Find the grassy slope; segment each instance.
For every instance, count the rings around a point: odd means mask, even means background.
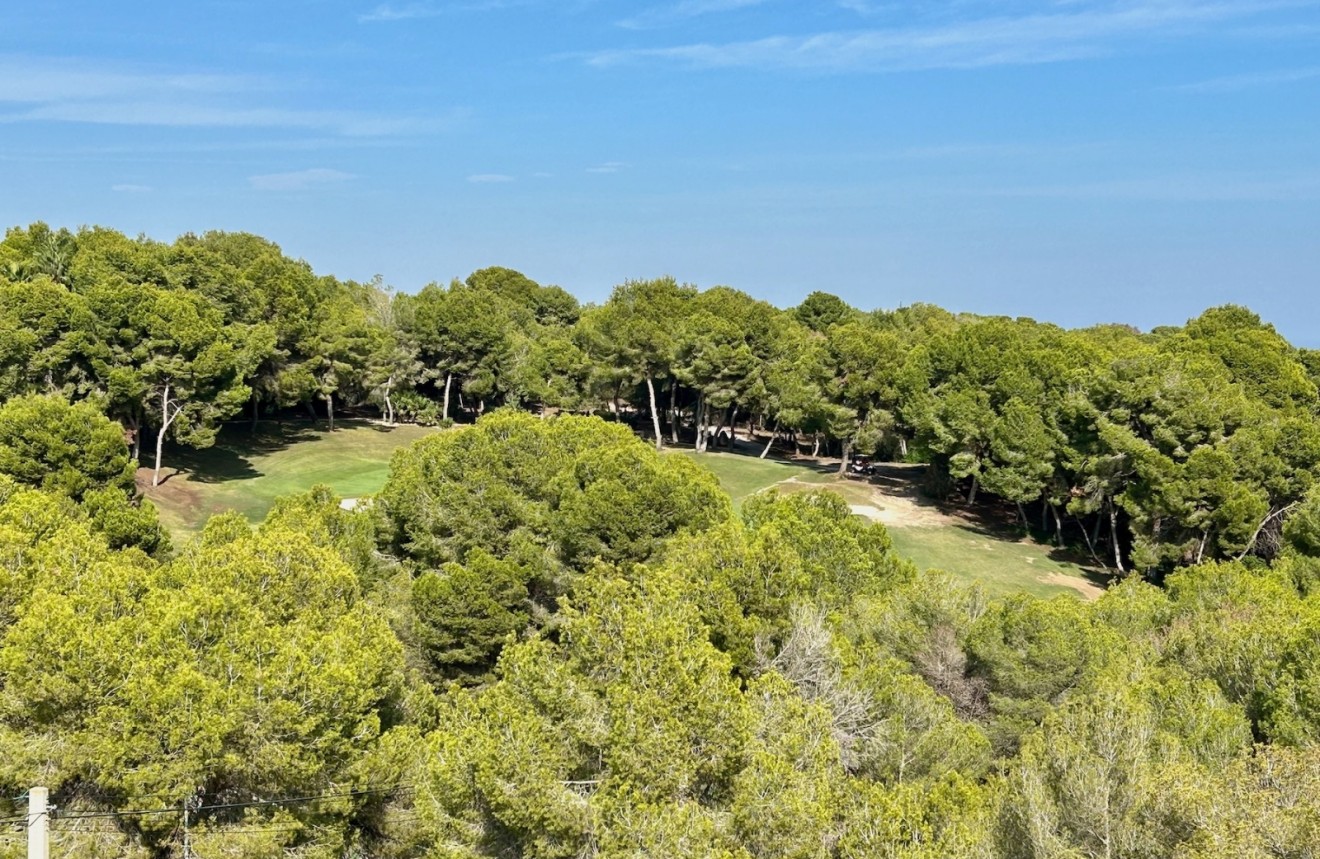
[[[1063,576],[1083,586],[1100,581],[1091,570],[1063,558],[1050,548],[1028,540],[1017,540],[1013,535],[993,533],[968,521],[950,519],[949,524],[904,527],[888,526],[896,549],[922,568],[938,568],[951,573],[956,580],[980,583],[991,597],[1021,592],[1047,597],[1062,594],[1078,595],[1079,589],[1040,580],[1052,574]],[[882,504],[866,483],[835,479],[832,471],[822,471],[811,466],[763,460],[726,453],[688,454],[715,474],[737,504],[752,493],[778,485],[783,490],[798,491],[815,487],[801,484],[811,484],[839,493],[850,504]]]
[[[228,427],[215,447],[198,451],[179,449],[165,452],[168,478],[160,487],[150,488],[150,472],[139,478],[149,499],[159,507],[162,522],[176,535],[185,536],[199,530],[210,515],[234,509],[255,523],[263,518],[277,497],[302,492],[322,482],[346,498],[376,493],[384,484],[393,451],[435,430],[407,425],[387,428],[362,421],[339,422],[334,433],[326,432],[323,422],[313,426],[306,422],[265,425],[254,437],[244,428]]]
[[[352,420],[330,435],[321,424],[295,423],[267,424],[255,437],[239,426],[228,429],[215,447],[203,451],[167,450],[167,480],[159,487],[149,488],[150,473],[144,471],[146,496],[158,505],[163,523],[180,539],[197,532],[211,515],[233,509],[254,522],[261,520],[279,496],[302,492],[322,482],[346,498],[372,494],[384,485],[392,452],[434,430],[413,426],[389,428]],[[1072,588],[1041,581],[1041,577],[1056,573],[1081,583],[1088,574],[1083,567],[1057,557],[1048,547],[982,529],[969,521],[949,519],[947,524],[889,528],[897,550],[923,568],[940,568],[961,580],[978,582],[993,596],[1023,591],[1042,596],[1078,592]],[[709,453],[693,458],[714,473],[737,504],[751,494],[776,485],[787,491],[801,491],[819,486],[841,494],[850,504],[881,504],[885,501],[863,482],[837,480],[830,469],[724,453]]]

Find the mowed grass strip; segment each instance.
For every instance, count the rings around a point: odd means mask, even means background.
[[[215,446],[204,450],[166,449],[164,474],[168,476],[161,485],[152,489],[150,469],[139,470],[139,483],[148,499],[158,506],[162,523],[181,540],[200,530],[210,516],[233,510],[255,523],[263,519],[278,497],[304,492],[318,484],[326,484],[343,497],[358,497],[379,492],[388,476],[390,458],[395,450],[437,430],[411,425],[388,427],[365,421],[337,422],[334,434],[327,431],[324,422],[264,423],[255,435],[245,426],[226,426]]]
[[[989,596],[996,597],[1023,592],[1046,598],[1063,594],[1093,599],[1102,591],[1104,575],[1072,560],[1051,547],[1007,533],[997,533],[951,512],[920,517],[923,522],[936,517],[942,524],[887,525],[896,550],[922,569],[944,569],[956,580],[981,585]],[[903,500],[886,495],[882,489],[860,480],[836,478],[833,469],[729,453],[684,453],[715,474],[738,507],[747,496],[773,487],[780,491],[793,492],[823,489],[840,494],[848,504],[883,512],[887,505],[899,505]]]

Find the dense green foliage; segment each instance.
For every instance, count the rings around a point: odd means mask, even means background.
[[[297,404],[322,410],[332,429],[337,410],[375,403],[387,421],[409,419],[433,424],[472,419],[499,404],[539,411],[599,411],[648,429],[657,446],[691,439],[699,451],[735,430],[758,433],[766,445],[840,454],[895,456],[932,463],[932,490],[1016,505],[1019,515],[1120,573],[1135,569],[1157,578],[1182,565],[1254,555],[1271,560],[1284,548],[1283,529],[1313,484],[1320,455],[1320,358],[1292,346],[1243,307],[1216,307],[1186,325],[1143,334],[1113,325],[1071,332],[1025,319],[955,316],[927,305],[864,313],[821,291],[785,312],[724,286],[702,292],[669,279],[624,282],[603,305],[581,308],[570,294],[505,268],[488,268],[447,285],[431,284],[414,296],[315,274],[268,242],[246,234],[209,233],[166,244],[95,228],[72,233],[38,225],[9,231],[0,248],[0,400],[37,392],[93,404],[126,429],[136,459],[143,439],[154,440],[157,481],[167,440],[194,446],[212,445],[218,425],[248,407],[252,418]]]
[[[60,856],[154,859],[181,855],[184,804],[196,856],[414,859],[650,856],[1109,859],[1312,856],[1320,839],[1320,507],[1316,364],[1243,309],[1216,308],[1182,328],[1143,335],[1119,327],[1070,332],[1024,320],[961,318],[924,306],[866,315],[822,293],[785,313],[725,287],[699,292],[667,280],[624,284],[606,305],[581,309],[568,294],[499,268],[411,297],[318,277],[254,236],[212,234],[163,245],[98,229],[58,234],[38,224],[0,242],[0,675],[0,791],[8,818],[20,818],[26,787],[50,786]],[[767,441],[928,458],[947,491],[987,494],[1122,567],[1141,569],[1093,603],[1023,596],[997,601],[898,558],[887,533],[826,492],[751,496],[737,513],[711,477],[685,457],[663,456],[619,421],[644,414],[657,444],[684,435],[704,446],[732,426],[762,427]],[[343,406],[375,400],[388,418],[423,401],[474,425],[426,437],[399,455],[375,504],[349,512],[325,489],[282,500],[256,530],[237,514],[215,517],[195,541],[172,551],[134,490],[126,432],[204,446],[235,412],[320,403],[328,420]],[[22,855],[19,842],[0,838],[0,858]],[[615,421],[567,413],[603,407]]]

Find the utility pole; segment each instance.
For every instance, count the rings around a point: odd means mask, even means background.
[[[28,859],[49,859],[49,828],[48,789],[44,787],[34,787],[29,790],[28,799],[27,832],[28,840]]]
[[[183,859],[195,859],[191,844],[190,821],[190,815],[199,809],[201,804],[201,798],[198,791],[184,800],[182,821],[183,841]]]

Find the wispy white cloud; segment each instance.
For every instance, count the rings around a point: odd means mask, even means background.
[[[337,185],[356,178],[353,174],[337,170],[324,168],[312,168],[304,170],[251,176],[248,181],[252,189],[260,191],[297,191]]]
[[[71,100],[92,100],[131,96],[135,98],[198,97],[255,90],[264,85],[258,80],[247,76],[146,71],[60,58],[12,55],[0,55],[0,102],[18,104],[41,104]]]
[[[443,10],[430,4],[424,3],[412,3],[401,5],[396,5],[387,3],[379,6],[367,13],[360,15],[358,19],[361,22],[385,22],[406,20],[435,17],[443,14]]]
[[[680,0],[679,2],[652,7],[630,17],[617,22],[619,26],[630,29],[644,29],[669,25],[688,19],[716,13],[726,12],[763,5],[769,0]]]
[[[378,137],[442,132],[462,122],[464,111],[438,116],[396,116],[353,111],[268,106],[267,102],[280,90],[275,83],[246,76],[166,72],[63,59],[0,55],[0,122],[61,122],[134,126],[268,128],[311,130],[348,137]]]
[[[1246,90],[1293,83],[1320,78],[1320,66],[1309,67],[1225,76],[1168,88],[1178,92],[1211,94],[1239,92]]]
[[[618,173],[628,165],[623,162],[611,161],[602,164],[587,168],[585,172],[595,174],[611,174]]]
[[[149,186],[138,184],[122,183],[110,186],[112,191],[120,193],[146,193],[154,190]]]
[[[1116,0],[1103,3],[1071,3],[1050,7],[1058,11],[962,20],[934,26],[823,32],[809,35],[779,35],[755,40],[599,51],[577,56],[592,66],[607,67],[646,61],[671,62],[695,68],[773,68],[824,71],[890,71],[944,68],[974,68],[1001,65],[1044,63],[1110,54],[1127,42],[1145,38],[1170,38],[1194,34],[1230,22],[1244,22],[1276,9],[1318,5],[1311,0],[1224,0],[1205,2],[1190,0]]]
[[[476,184],[492,184],[509,183],[515,181],[515,177],[507,174],[492,174],[475,174],[467,177],[468,182]]]
[[[504,10],[547,3],[547,0],[469,0],[469,2],[412,2],[399,4],[389,3],[380,4],[370,11],[358,16],[358,21],[364,23],[403,21],[438,17],[453,13],[467,13]]]

